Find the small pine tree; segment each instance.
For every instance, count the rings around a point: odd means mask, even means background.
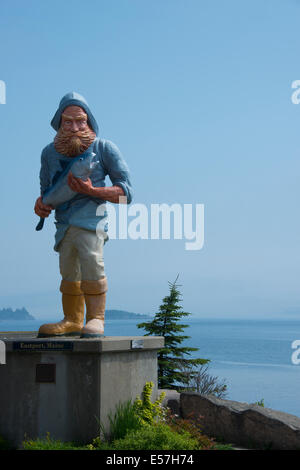
[[[206,364],[210,360],[198,358],[198,359],[189,358],[191,352],[198,351],[198,348],[186,347],[179,346],[182,342],[191,337],[178,334],[190,325],[179,324],[177,320],[191,314],[182,310],[179,304],[181,297],[177,282],[178,276],[173,283],[169,282],[169,295],[163,298],[163,302],[159,308],[159,312],[155,314],[153,321],[137,324],[138,328],[143,328],[148,332],[144,335],[164,336],[165,344],[163,348],[158,351],[158,388],[165,389],[175,389],[179,391],[187,388],[191,379],[191,375],[187,374],[186,370],[200,364]]]

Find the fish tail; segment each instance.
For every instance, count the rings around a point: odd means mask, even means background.
[[[42,230],[42,227],[43,229],[45,219],[41,217],[40,216],[40,220],[36,227],[36,231],[38,231]]]

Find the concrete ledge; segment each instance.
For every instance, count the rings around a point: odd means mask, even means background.
[[[211,437],[220,438],[228,442],[250,448],[268,449],[277,450],[300,450],[300,418],[290,414],[250,404],[220,399],[212,396],[189,392],[180,393],[180,409],[182,418],[188,418],[191,414],[202,415],[202,429],[205,434]]]
[[[147,350],[163,348],[164,342],[164,337],[130,336],[131,337],[121,336],[113,337],[107,336],[97,339],[92,338],[68,337],[37,338],[37,332],[0,332],[0,340],[4,341],[6,346],[6,352],[17,351],[25,351],[30,352],[50,350],[54,352],[61,350],[72,352],[89,353],[99,353],[119,351],[128,351],[140,349]]]

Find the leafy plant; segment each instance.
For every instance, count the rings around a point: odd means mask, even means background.
[[[176,415],[174,415],[169,412],[166,421],[170,428],[174,431],[179,433],[186,432],[192,437],[197,440],[199,448],[206,450],[212,450],[215,446],[214,440],[201,433],[201,422],[202,416],[194,414],[191,414],[187,419],[181,418]]]
[[[264,401],[263,397],[261,400],[254,403],[252,403],[262,407],[265,407]]]
[[[137,397],[134,403],[134,409],[142,424],[153,424],[155,421],[164,419],[164,410],[162,406],[162,402],[165,396],[165,392],[162,392],[157,400],[152,404],[151,399],[152,391],[154,386],[153,382],[147,382],[144,387],[142,394],[142,398]]]

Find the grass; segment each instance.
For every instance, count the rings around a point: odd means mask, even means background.
[[[59,440],[52,439],[49,433],[47,433],[45,438],[41,439],[40,438],[36,439],[29,439],[23,441],[23,449],[26,450],[88,450],[88,446],[71,442],[63,442]]]
[[[14,450],[14,448],[10,443],[10,442],[0,436],[0,450]]]
[[[130,399],[123,403],[119,403],[116,408],[115,413],[108,413],[109,427],[109,431],[107,432],[104,426],[100,423],[100,429],[106,441],[112,441],[123,438],[129,430],[138,430],[141,426],[139,417],[136,413],[133,405]]]

